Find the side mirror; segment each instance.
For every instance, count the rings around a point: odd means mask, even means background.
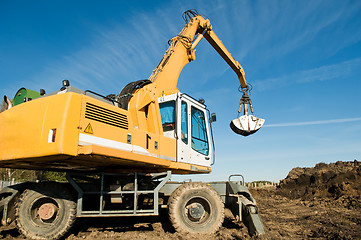
[[[212,113],[209,120],[210,123],[215,122],[216,122],[216,114],[214,113]]]

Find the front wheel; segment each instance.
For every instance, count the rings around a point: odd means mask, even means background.
[[[223,223],[224,217],[224,205],[220,196],[216,190],[207,184],[199,182],[188,182],[190,183],[185,183],[180,186],[173,192],[168,201],[169,217],[176,231],[186,233],[213,233],[217,231]]]
[[[57,239],[61,237],[69,231],[75,221],[76,215],[76,204],[70,192],[60,184],[52,183],[40,184],[30,189],[26,189],[22,194],[19,199],[16,206],[15,213],[16,224],[21,233],[27,237],[33,239]]]

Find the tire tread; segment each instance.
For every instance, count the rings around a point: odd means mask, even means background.
[[[37,185],[32,186],[27,189],[25,189],[18,199],[15,206],[15,222],[18,229],[22,234],[28,238],[33,239],[58,239],[65,235],[73,226],[76,219],[76,204],[69,190],[60,184],[52,182],[47,182],[45,183],[41,183]],[[39,190],[47,191],[51,191],[57,188],[57,196],[62,196],[66,210],[69,212],[68,217],[64,223],[63,226],[58,229],[55,233],[44,236],[40,233],[40,234],[33,231],[24,225],[21,220],[21,207],[26,199]]]
[[[223,222],[224,218],[224,204],[218,192],[214,188],[210,186],[205,183],[199,182],[187,182],[178,187],[171,195],[168,201],[168,208],[170,221],[177,232],[186,233],[213,233],[217,231],[221,226]],[[206,232],[193,231],[183,224],[179,216],[177,216],[177,210],[176,210],[178,202],[181,200],[183,194],[189,191],[196,190],[200,190],[202,189],[206,191],[210,191],[211,195],[214,197],[215,203],[220,211],[218,213],[218,218],[217,222],[208,228]]]

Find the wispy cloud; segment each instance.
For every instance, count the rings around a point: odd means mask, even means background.
[[[69,54],[66,54],[49,63],[42,72],[33,77],[34,82],[38,79],[69,79],[77,87],[84,89],[98,89],[98,91],[120,91],[123,86],[131,81],[148,78],[152,71],[158,63],[167,47],[167,40],[173,36],[171,35],[179,32],[170,32],[176,28],[176,23],[170,14],[165,14],[160,11],[153,15],[141,13],[134,14],[134,19],[129,19],[125,22],[112,24],[111,26],[98,26],[93,29],[93,35],[89,37],[89,41],[80,49]],[[42,83],[43,88],[51,88],[50,86],[46,86]],[[49,82],[49,85],[54,84]]]
[[[314,125],[333,124],[350,122],[361,121],[361,117],[357,117],[359,118],[354,118],[336,119],[327,120],[315,121],[297,122],[293,123],[289,123],[271,124],[265,125],[262,127],[284,127],[303,126]]]
[[[263,80],[256,81],[255,84],[258,90],[262,91],[296,83],[300,84],[305,83],[316,81],[324,81],[336,79],[343,79],[351,75],[357,73],[361,74],[361,58],[357,58],[355,59],[336,64],[327,65],[312,69],[297,72],[287,75],[275,78],[271,78]]]
[[[242,6],[245,13],[243,17],[234,18],[238,22],[237,26],[244,26],[245,28],[241,30],[246,41],[246,47],[243,54],[259,52],[263,59],[271,59],[278,58],[284,55],[290,54],[304,46],[308,46],[307,51],[316,51],[320,50],[319,41],[328,41],[322,47],[322,52],[330,57],[342,49],[361,40],[360,30],[358,26],[360,22],[358,17],[361,6],[360,2],[354,2],[340,5],[332,4],[327,5],[321,1],[304,2],[302,1],[291,1],[287,2],[283,1],[256,1],[252,3],[254,4]],[[355,18],[353,26],[344,27],[350,23],[351,18]],[[344,36],[341,41],[338,40],[340,36]],[[348,31],[350,27],[355,31]]]

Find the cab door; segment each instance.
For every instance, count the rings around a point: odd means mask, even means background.
[[[205,107],[201,107],[201,106],[193,100],[191,100],[186,97],[181,95],[177,100],[177,133],[178,137],[177,142],[177,160],[180,162],[188,163],[196,165],[205,166],[210,166],[211,164],[212,149],[211,149],[209,129],[208,121]]]

